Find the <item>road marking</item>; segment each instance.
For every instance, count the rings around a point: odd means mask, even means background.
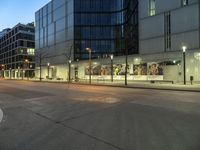
[[[40,100],[44,98],[49,98],[49,96],[45,96],[41,97],[37,97],[33,98],[24,99],[24,101],[35,101]]]
[[[96,97],[84,97],[86,98],[81,97],[77,97],[73,98],[76,100],[83,101],[93,102],[106,103],[111,104],[120,102],[120,99],[113,97],[98,96],[94,96]]]
[[[0,108],[0,124],[3,118],[3,112]]]

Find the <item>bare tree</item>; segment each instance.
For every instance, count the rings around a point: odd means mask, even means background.
[[[68,74],[68,81],[70,84],[71,78],[71,59],[72,51],[74,47],[72,44],[69,49],[69,53],[67,52],[62,54],[67,58],[69,68],[67,69],[69,69]],[[67,50],[68,52],[68,49]]]

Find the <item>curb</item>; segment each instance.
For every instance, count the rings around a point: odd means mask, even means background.
[[[182,87],[182,90],[180,86],[180,88],[174,87],[170,88],[166,87],[154,87],[150,86],[152,87],[138,86],[132,86],[126,85],[128,86],[123,85],[119,85],[103,84],[97,84],[93,83],[95,84],[81,83],[69,83],[66,81],[67,82],[61,81],[47,81],[31,80],[20,80],[10,79],[12,80],[8,79],[4,79],[7,80],[21,81],[30,82],[34,82],[49,83],[65,84],[73,84],[82,85],[97,86],[105,86],[109,87],[124,88],[140,89],[146,89],[157,90],[161,90],[176,91],[194,92],[200,92],[200,86],[199,89],[189,89],[187,88],[183,89]]]

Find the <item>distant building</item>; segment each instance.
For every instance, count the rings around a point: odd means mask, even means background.
[[[0,38],[12,29],[8,28],[3,30],[0,32]]]
[[[0,41],[0,72],[1,77],[20,78],[27,77],[27,76],[31,77],[34,75],[35,63],[35,29],[33,23],[30,23],[26,25],[21,24],[17,24],[16,26],[11,29],[6,29],[1,32]]]

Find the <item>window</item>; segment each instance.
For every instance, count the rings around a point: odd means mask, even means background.
[[[171,48],[171,16],[170,12],[166,12],[164,18],[164,27],[165,33],[164,31],[165,45],[165,51],[169,51]]]
[[[155,0],[149,0],[149,16],[154,16],[156,12],[155,11]]]
[[[188,4],[188,0],[181,0],[182,7],[183,6],[187,6]]]

